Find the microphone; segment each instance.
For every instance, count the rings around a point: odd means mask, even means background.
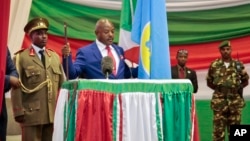
[[[112,73],[114,65],[113,67],[113,61],[111,57],[110,56],[107,56],[103,57],[103,58],[101,62],[102,71],[106,78],[107,80],[109,76],[111,73]]]

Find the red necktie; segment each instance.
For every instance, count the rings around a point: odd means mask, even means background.
[[[114,66],[113,70],[113,74],[116,75],[116,63],[113,53],[111,52],[111,48],[108,46],[106,46],[107,51],[107,55],[112,58],[113,62],[113,68]]]
[[[185,78],[184,68],[180,68],[179,71],[179,78],[183,78],[181,79]]]

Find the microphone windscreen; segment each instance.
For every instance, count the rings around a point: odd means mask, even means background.
[[[102,72],[104,73],[105,76],[108,72],[108,74],[111,74],[113,70],[113,61],[111,57],[107,56],[103,57],[101,64],[102,68]]]

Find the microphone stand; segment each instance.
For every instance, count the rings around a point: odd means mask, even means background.
[[[106,71],[106,78],[108,81],[109,77],[109,73],[110,72]]]

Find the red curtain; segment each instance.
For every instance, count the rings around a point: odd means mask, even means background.
[[[4,89],[5,70],[6,60],[7,45],[8,33],[9,15],[10,9],[10,0],[1,0],[0,5],[0,40],[1,38],[0,45],[0,67],[1,65],[0,70],[0,111],[1,113],[2,105],[2,100],[4,97],[3,93]]]

